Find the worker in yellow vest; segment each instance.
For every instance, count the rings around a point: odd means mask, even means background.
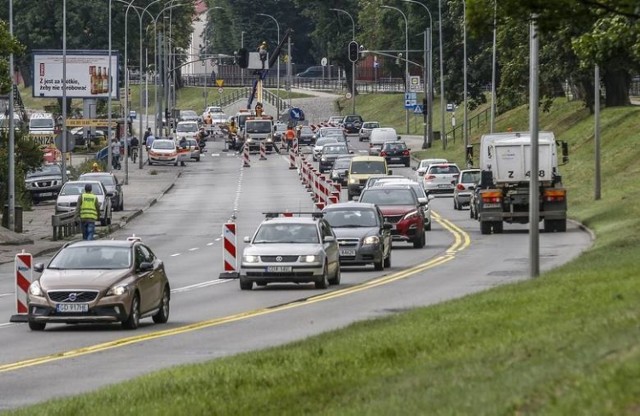
[[[88,182],[85,186],[85,192],[80,195],[78,199],[76,212],[80,219],[83,237],[83,240],[93,240],[95,231],[95,222],[99,219],[100,207],[100,203],[98,200],[97,196],[92,193],[92,185]]]

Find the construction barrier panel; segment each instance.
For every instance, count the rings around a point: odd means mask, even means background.
[[[243,167],[250,167],[250,162],[249,147],[245,142],[245,145],[243,145]]]
[[[260,152],[260,156],[259,160],[267,160],[266,155],[266,150],[265,145],[263,140],[261,140],[260,143],[260,149],[259,147]]]
[[[235,278],[239,278],[238,264],[237,259],[237,244],[236,223],[230,222],[223,224],[223,272],[219,274],[219,278],[231,279]]]
[[[31,254],[27,253],[23,252],[16,255],[14,263],[15,263],[16,292],[16,308],[17,314],[11,316],[10,322],[27,322],[28,318],[28,314],[27,295],[29,287],[33,279],[33,259]]]

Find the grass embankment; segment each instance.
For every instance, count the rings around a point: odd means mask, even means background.
[[[541,114],[541,128],[555,130],[559,137],[570,142],[571,162],[562,169],[569,192],[570,215],[592,228],[598,237],[593,247],[576,260],[534,280],[500,287],[472,296],[356,325],[283,347],[216,360],[212,362],[169,369],[90,394],[19,410],[16,414],[241,414],[359,414],[457,414],[494,415],[498,414],[619,415],[640,414],[640,278],[640,189],[637,185],[640,167],[640,108],[615,108],[602,111],[602,200],[593,201],[593,119],[577,105],[558,101],[550,114]],[[501,116],[498,127],[527,128],[525,107]],[[462,156],[462,145],[458,143],[449,151]]]

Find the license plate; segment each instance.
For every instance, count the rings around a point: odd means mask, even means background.
[[[399,157],[391,157],[390,160],[395,160],[393,161],[397,160],[401,160],[401,158]]]
[[[500,203],[485,203],[481,205],[483,206],[481,207],[486,208],[499,208],[501,207]]]
[[[84,313],[88,312],[88,304],[84,303],[61,303],[56,305],[56,311],[62,313]]]
[[[355,256],[356,254],[356,250],[354,249],[340,249],[340,256]]]
[[[268,266],[266,269],[267,272],[274,272],[279,273],[290,272],[292,271],[292,267],[290,266]]]
[[[439,187],[437,188],[450,188],[453,186],[449,184],[441,184],[437,186]]]
[[[45,193],[40,193],[39,196],[42,197],[53,196],[53,193],[51,192],[47,192]]]

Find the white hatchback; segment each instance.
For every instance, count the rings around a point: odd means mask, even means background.
[[[178,164],[178,157],[177,148],[176,144],[174,140],[157,139],[153,141],[150,150],[149,148],[148,164],[151,165],[155,163],[171,163],[177,166]]]
[[[460,174],[460,169],[456,164],[450,163],[441,163],[439,164],[432,164],[424,174],[422,183],[424,189],[427,194],[434,193],[454,193],[454,184],[457,180]]]

